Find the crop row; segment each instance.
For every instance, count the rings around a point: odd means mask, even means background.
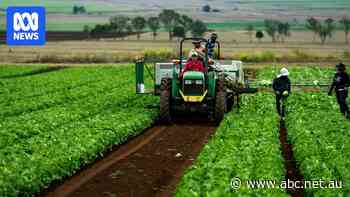
[[[288,136],[293,146],[294,153],[301,172],[306,180],[341,181],[343,189],[321,189],[317,188],[305,190],[309,196],[345,196],[350,194],[350,143],[350,124],[339,111],[339,107],[334,98],[325,96],[324,94],[297,94],[290,97],[288,103],[288,111],[287,117]],[[335,182],[327,182],[331,184]]]
[[[83,119],[100,113],[109,108],[113,108],[133,106],[138,106],[138,102],[142,99],[136,97],[135,95],[125,94],[125,92],[130,91],[130,85],[122,83],[118,86],[104,91],[103,93],[99,88],[93,89],[91,86],[91,89],[83,90],[92,95],[84,97],[82,96],[75,100],[64,103],[61,105],[54,105],[45,109],[32,112],[32,111],[27,112],[18,116],[6,117],[0,125],[0,133],[2,134],[2,138],[0,138],[0,147],[9,146],[13,143],[18,143],[19,141],[26,140],[33,136],[64,125],[74,123],[74,121]],[[111,85],[112,81],[105,81],[106,86]]]
[[[82,86],[87,86],[96,82],[103,81],[105,77],[111,77],[118,74],[122,75],[128,73],[128,70],[125,68],[116,69],[110,68],[105,68],[104,70],[93,68],[66,68],[66,69],[48,73],[26,77],[11,79],[5,79],[1,80],[2,84],[2,96],[0,99],[1,104],[9,104],[12,102],[17,102],[18,100],[29,99],[36,99],[41,96],[49,94],[59,93],[68,89],[80,88]]]
[[[249,189],[245,182],[249,180],[275,180],[276,182],[284,180],[285,171],[282,157],[280,147],[278,127],[278,118],[274,110],[273,96],[268,94],[259,94],[257,95],[244,97],[242,105],[238,112],[234,111],[230,112],[225,118],[217,130],[215,135],[203,149],[193,166],[186,172],[179,185],[176,192],[176,196],[206,196],[210,197],[229,196],[287,196],[286,192],[282,189],[276,189],[272,190],[264,189]],[[239,177],[242,183],[242,187],[237,190],[233,190],[230,185],[231,179]]]
[[[334,69],[315,67],[292,67],[288,69],[290,73],[289,77],[293,84],[307,84],[307,83],[316,85],[319,84],[326,84],[330,83],[334,73]],[[259,82],[263,82],[266,81],[271,83],[274,78],[279,74],[280,70],[279,68],[267,67],[269,68],[258,69],[256,78],[257,78]]]
[[[9,78],[13,77],[26,75],[35,72],[46,69],[49,67],[45,66],[22,66],[4,65],[0,65],[0,78]]]
[[[84,81],[82,76],[73,69],[61,73],[65,73],[71,71],[76,74],[75,79],[72,75],[69,81],[72,83],[64,83],[64,86],[56,79],[62,76],[56,77],[52,76],[49,82],[52,84],[35,90],[41,93],[35,97],[29,96],[24,96],[23,92],[27,92],[25,84],[20,84],[21,90],[20,89],[21,94],[4,95],[5,99],[7,98],[8,102],[1,102],[0,106],[2,109],[0,113],[0,118],[3,118],[11,116],[16,116],[23,113],[42,110],[55,106],[64,104],[68,102],[73,102],[83,97],[99,96],[113,88],[117,88],[126,86],[131,83],[133,83],[130,78],[124,77],[129,75],[130,70],[124,67],[119,69],[112,69],[105,68],[104,72],[98,70],[99,76],[95,76],[96,80],[93,76],[91,76],[85,80],[89,80],[90,78],[98,81]],[[48,82],[45,76],[43,80],[39,80],[35,82],[40,84]],[[58,91],[54,83],[57,83],[61,89]],[[27,81],[28,85],[26,86],[31,86],[33,82]],[[120,79],[121,83],[114,83]],[[33,92],[31,91],[27,93],[33,94]],[[56,91],[52,90],[56,88]],[[119,72],[114,71],[119,70]]]
[[[62,102],[56,102],[44,109],[33,111],[28,108],[20,114],[4,118],[0,125],[0,130],[2,137],[0,141],[0,196],[25,196],[38,192],[55,180],[59,180],[66,176],[70,176],[82,166],[94,160],[112,145],[124,142],[131,136],[137,135],[145,128],[151,125],[158,112],[157,108],[151,106],[157,103],[157,98],[146,96],[139,99],[134,93],[134,80],[129,76],[134,76],[132,66],[109,69],[105,68],[95,69],[102,76],[101,81],[85,88],[77,88],[71,91],[67,89],[59,94],[52,95],[51,99],[55,100],[58,96]],[[76,76],[72,75],[70,81],[80,81],[81,74],[73,69]],[[39,79],[33,82],[44,88],[45,80]],[[50,75],[48,80],[59,82],[56,77],[61,78],[56,74]],[[25,85],[34,87],[30,80],[21,88],[25,89]],[[45,101],[45,97],[38,97],[43,99],[37,99],[38,103]],[[68,97],[60,97],[60,94],[68,94]],[[75,99],[70,101],[71,95],[75,95]],[[51,84],[43,91],[49,91]],[[69,68],[65,73],[69,75]],[[30,103],[28,99],[22,100]],[[85,93],[75,93],[81,91]]]

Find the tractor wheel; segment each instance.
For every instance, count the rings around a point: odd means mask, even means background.
[[[223,78],[219,78],[217,81],[216,86],[216,96],[215,101],[214,116],[216,124],[219,124],[224,117],[224,115],[227,109],[226,102],[226,94],[224,84],[224,80]]]
[[[167,79],[162,79],[161,83],[160,92],[160,121],[163,123],[170,123],[171,119],[170,107],[171,95],[171,79],[165,78]]]

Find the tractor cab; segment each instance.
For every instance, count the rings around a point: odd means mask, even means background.
[[[201,58],[196,59],[197,63],[203,65],[203,71],[199,71],[188,69],[184,72],[185,67],[190,65],[193,57],[188,57],[187,63],[183,63],[186,58],[182,55],[184,54],[183,50],[183,46],[185,41],[192,41],[200,43],[205,43],[205,46],[207,46],[207,40],[202,38],[184,38],[180,43],[180,50],[179,52],[180,56],[180,60],[174,66],[180,68],[178,73],[182,73],[182,77],[180,77],[180,82],[181,86],[179,92],[184,102],[195,103],[201,103],[207,95],[208,91],[207,89],[209,85],[208,82],[208,70],[209,62],[208,53],[205,49],[205,56]]]

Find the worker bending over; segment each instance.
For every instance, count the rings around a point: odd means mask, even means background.
[[[272,86],[276,96],[276,105],[277,111],[281,118],[284,119],[285,115],[285,112],[284,105],[281,106],[281,100],[287,98],[291,92],[291,83],[289,77],[288,79],[289,73],[289,72],[286,68],[282,68],[280,71],[280,74],[273,80],[273,84]]]

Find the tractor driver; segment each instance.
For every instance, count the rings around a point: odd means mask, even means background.
[[[199,56],[197,52],[195,51],[191,51],[189,60],[187,62],[185,66],[180,75],[181,80],[182,78],[184,73],[188,71],[195,71],[204,72],[205,68],[203,63],[199,58]]]
[[[201,44],[201,41],[199,40],[195,40],[197,41],[193,41],[192,43],[194,46],[194,48],[190,51],[189,56],[189,58],[191,58],[194,51],[195,52],[198,54],[198,58],[203,61],[205,57],[205,46],[204,48]]]

